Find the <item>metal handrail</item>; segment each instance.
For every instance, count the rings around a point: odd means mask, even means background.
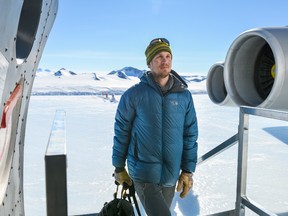
[[[267,210],[257,203],[251,199],[246,196],[247,174],[248,152],[248,141],[249,119],[249,115],[251,115],[268,118],[285,121],[288,121],[288,112],[253,107],[241,106],[239,113],[239,124],[238,133],[228,139],[207,153],[198,158],[197,166],[201,164],[232,147],[238,140],[238,154],[237,177],[237,181],[236,198],[235,209],[223,212],[211,214],[209,215],[218,216],[239,216],[245,215],[245,206],[254,212],[259,215],[270,216],[276,216],[276,214]]]
[[[238,133],[236,134],[225,141],[208,152],[202,156],[197,159],[197,165],[203,164],[203,163],[216,156],[222,152],[226,150],[235,145],[238,141]]]

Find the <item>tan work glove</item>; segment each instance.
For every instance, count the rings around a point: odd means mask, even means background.
[[[192,179],[193,174],[192,173],[188,173],[182,172],[181,173],[178,180],[177,189],[176,187],[177,192],[180,192],[183,187],[182,193],[181,191],[180,197],[183,198],[187,195],[189,191],[193,186],[193,177]]]
[[[123,185],[125,183],[129,185],[130,186],[132,185],[132,181],[125,168],[124,171],[118,172],[114,172],[114,177],[116,182],[117,182],[121,185]]]

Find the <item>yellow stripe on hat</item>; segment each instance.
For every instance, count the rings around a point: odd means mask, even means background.
[[[150,45],[148,46],[145,52],[147,65],[148,65],[157,54],[163,51],[167,51],[168,52],[172,55],[172,52],[170,47],[167,43],[163,42],[158,42],[160,43],[156,43],[152,45]]]

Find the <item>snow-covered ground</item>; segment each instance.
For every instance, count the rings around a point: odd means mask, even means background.
[[[78,215],[99,212],[105,201],[111,200],[115,187],[112,175],[113,169],[111,162],[114,116],[121,95],[115,95],[116,102],[110,102],[111,94],[106,98],[106,94],[86,95],[77,95],[65,96],[32,96],[30,100],[26,130],[24,164],[24,198],[26,215],[46,215],[45,172],[44,157],[54,116],[56,110],[62,109],[66,111],[67,150],[68,166],[67,170],[68,192],[68,207],[69,215]],[[287,183],[288,177],[288,126],[286,122],[261,118],[251,117],[250,121],[247,190],[247,195],[260,204],[280,215],[288,215],[288,187]],[[195,181],[193,191],[184,199],[179,198],[179,194],[176,194],[172,206],[173,215],[185,216],[204,215],[234,209],[236,195],[237,145],[207,162],[198,166],[194,177]],[[237,133],[239,109],[234,107],[222,107],[212,104],[207,94],[195,94],[201,92],[205,92],[205,82],[189,82],[189,89],[195,93],[193,96],[199,123],[199,157],[232,136]],[[76,92],[84,92],[92,88],[101,93],[101,89],[126,88],[136,83],[138,78],[125,81],[114,78],[109,79],[104,75],[101,83],[91,79],[83,79],[73,80],[78,76],[57,77],[35,77],[33,92],[51,92],[57,86],[59,92],[68,92],[72,89]],[[248,215],[254,215],[247,210]]]

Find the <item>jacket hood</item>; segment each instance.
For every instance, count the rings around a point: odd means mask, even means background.
[[[184,90],[188,88],[188,86],[187,84],[178,73],[173,70],[171,70],[170,74],[173,78],[174,82],[172,89],[171,88],[170,92],[179,92]],[[141,82],[145,83],[156,89],[160,89],[159,88],[156,82],[154,80],[151,71],[146,71],[148,72],[145,72],[141,78],[140,77]]]

